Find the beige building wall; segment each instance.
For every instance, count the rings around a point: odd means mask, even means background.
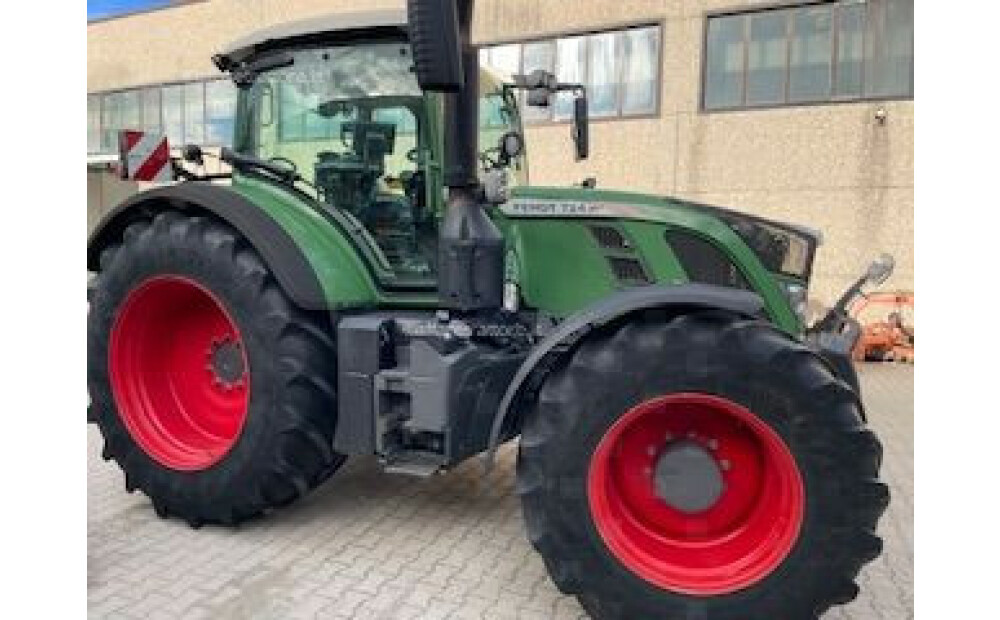
[[[888,251],[897,258],[897,271],[885,288],[913,290],[913,140],[914,106],[912,101],[867,102],[708,113],[699,110],[702,38],[706,11],[776,4],[766,0],[478,0],[474,36],[479,43],[490,43],[653,22],[663,25],[660,113],[654,118],[593,121],[591,131],[591,159],[574,163],[567,124],[534,125],[526,128],[533,184],[566,185],[595,175],[600,186],[674,195],[729,206],[822,229],[826,238],[816,263],[813,297],[829,304],[879,251]],[[403,0],[210,0],[138,15],[88,24],[88,88],[90,92],[216,75],[209,56],[231,40],[267,25],[330,12],[403,6]],[[879,107],[888,112],[883,124],[875,119]]]

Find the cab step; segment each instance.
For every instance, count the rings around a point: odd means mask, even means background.
[[[427,452],[413,451],[397,452],[388,457],[382,459],[383,471],[390,474],[399,474],[422,478],[428,478],[444,470],[445,460],[442,455]]]

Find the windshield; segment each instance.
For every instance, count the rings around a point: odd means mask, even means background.
[[[264,160],[290,162],[307,181],[315,185],[319,200],[360,220],[376,243],[377,260],[396,277],[408,279],[428,278],[434,271],[434,249],[422,243],[437,224],[427,206],[426,169],[429,147],[425,134],[425,102],[413,72],[409,45],[402,42],[347,46],[292,51],[293,65],[261,73],[249,94],[249,118],[239,142],[241,150]]]

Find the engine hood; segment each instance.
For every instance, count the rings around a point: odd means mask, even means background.
[[[671,210],[688,210],[726,218],[736,218],[763,223],[776,228],[792,231],[811,238],[817,246],[823,242],[821,231],[797,224],[769,219],[728,208],[666,196],[614,190],[591,189],[580,187],[516,187],[511,190],[511,199],[500,208],[509,217],[555,217],[610,218],[630,219],[671,223],[677,218],[671,216]]]
[[[677,227],[699,230],[711,235],[720,224],[740,237],[771,271],[808,281],[815,253],[823,239],[819,231],[800,225],[768,219],[727,208],[665,196],[613,190],[591,189],[580,187],[518,187],[512,189],[510,199],[499,208],[509,218],[602,218],[649,221]],[[786,266],[793,245],[797,254],[794,269]]]

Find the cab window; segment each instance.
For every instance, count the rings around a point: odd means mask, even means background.
[[[376,44],[349,48],[306,49],[295,52],[293,65],[261,74],[255,84],[252,97],[256,134],[248,143],[258,158],[290,161],[315,188],[318,198],[328,207],[346,214],[363,224],[381,275],[392,280],[421,281],[432,279],[435,271],[436,243],[436,219],[427,207],[426,171],[428,143],[424,99],[410,68],[412,62],[407,44]]]

